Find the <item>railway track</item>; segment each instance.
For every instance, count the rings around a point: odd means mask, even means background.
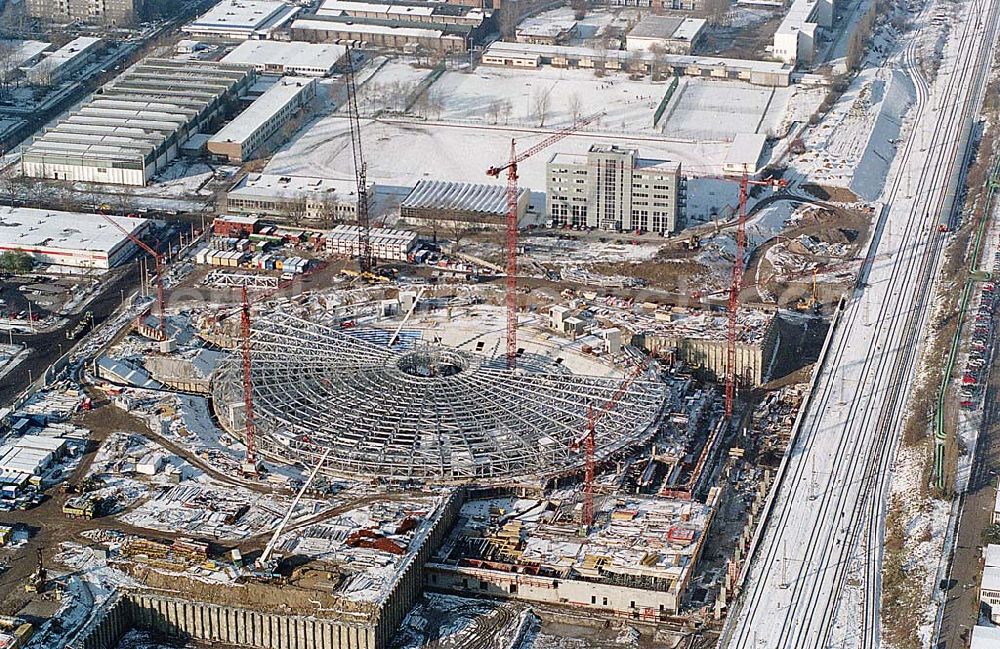
[[[860,286],[849,300],[840,334],[831,350],[829,372],[822,380],[797,444],[794,460],[781,487],[787,497],[779,499],[744,595],[723,636],[723,647],[829,647],[848,575],[862,576],[863,596],[850,646],[874,647],[879,644],[880,575],[889,469],[899,436],[903,410],[911,383],[944,238],[936,229],[950,179],[963,170],[968,150],[959,151],[964,118],[974,117],[982,95],[997,30],[997,0],[973,0],[960,27],[957,62],[939,94],[933,94],[917,65],[915,41],[902,52],[902,64],[912,72],[917,104],[911,112],[915,125],[901,152],[869,256],[888,249],[894,252],[891,262],[879,270],[871,286]],[[918,151],[921,125],[932,119],[929,142]],[[915,183],[907,161],[926,153]],[[811,466],[823,467],[821,492],[814,494],[817,478]],[[788,577],[788,547],[791,540],[794,566]],[[896,242],[885,226],[896,221]],[[904,234],[918,245],[903,245]]]

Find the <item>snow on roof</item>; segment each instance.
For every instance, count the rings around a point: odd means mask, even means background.
[[[109,252],[126,240],[126,236],[102,215],[0,206],[0,249],[24,249],[40,247],[51,249]],[[147,226],[148,220],[139,218],[108,217],[130,233],[138,233]]]
[[[549,45],[496,41],[486,48],[484,55],[506,56],[511,55],[531,56],[536,55],[551,57],[570,56],[603,59],[619,59],[632,61],[639,59],[653,61],[654,54],[647,52],[633,52],[573,46]],[[710,56],[701,56],[666,54],[661,57],[667,65],[682,66],[695,66],[749,70],[757,72],[772,73],[791,72],[791,66],[780,62],[725,58]]]
[[[500,215],[507,214],[506,190],[504,186],[441,181],[419,181],[411,192],[400,204],[400,208],[425,209],[456,210],[470,211]],[[519,199],[527,193],[527,189],[521,188],[519,192]]]
[[[753,133],[742,133],[736,135],[728,151],[724,164],[728,166],[732,165],[741,166],[746,164],[750,171],[755,171],[766,144],[766,135]]]
[[[299,19],[293,22],[292,29],[311,29],[325,31],[367,34],[389,34],[397,36],[405,36],[415,38],[460,38],[459,36],[445,35],[443,31],[437,29],[383,25],[376,24],[322,20]]]
[[[1000,648],[1000,627],[977,625],[973,627],[970,649],[996,649]]]
[[[54,71],[81,56],[100,46],[102,42],[102,38],[82,36],[76,38],[57,50],[49,54],[29,69],[28,73],[34,70],[39,70]]]
[[[533,17],[523,21],[516,27],[516,34],[519,36],[538,36],[555,37],[572,30],[576,27],[577,21],[567,18],[563,19],[548,17]]]
[[[985,565],[987,567],[1000,567],[1000,545],[994,544],[987,544],[984,549]]]
[[[34,59],[47,50],[51,45],[50,43],[32,40],[16,40],[0,39],[0,47],[11,52],[9,64],[13,67],[21,66],[26,62]]]
[[[685,18],[675,31],[673,35],[673,39],[683,41],[687,41],[691,42],[695,40],[705,27],[707,22],[705,19],[691,18]]]
[[[346,47],[335,44],[319,44],[265,40],[249,40],[242,43],[221,60],[225,63],[245,64],[257,66],[279,65],[291,68],[307,68],[321,70],[328,74],[346,53]]]
[[[256,132],[261,126],[295,100],[304,92],[315,84],[315,79],[295,77],[284,77],[216,134],[210,138],[209,142],[243,142]]]
[[[267,196],[279,198],[298,198],[304,195],[329,193],[333,193],[343,196],[354,196],[356,192],[356,183],[354,179],[333,179],[273,174],[249,174],[239,184],[228,192],[228,197],[235,198],[250,196]]]
[[[817,9],[821,6],[821,1],[815,0],[794,0],[777,29],[775,34],[789,35],[801,32],[812,35],[818,27],[816,16]]]
[[[983,571],[981,586],[981,591],[991,591],[996,592],[1000,591],[1000,567],[986,566]]]
[[[283,2],[279,2],[275,0],[224,0],[210,9],[195,20],[187,25],[193,31],[204,28],[243,29],[255,29],[265,26],[269,20],[292,8]]]

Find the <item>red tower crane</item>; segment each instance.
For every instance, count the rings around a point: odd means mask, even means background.
[[[118,223],[115,219],[104,213],[100,214],[110,223],[119,230],[131,241],[153,257],[156,276],[157,290],[157,299],[159,318],[159,330],[163,340],[167,340],[166,329],[166,323],[163,279],[162,254],[154,249]]]
[[[616,391],[599,410],[595,411],[592,405],[588,405],[587,418],[587,431],[570,446],[576,448],[583,447],[585,456],[584,495],[582,518],[582,523],[585,529],[589,529],[594,520],[594,484],[596,476],[596,461],[595,457],[596,439],[596,428],[597,422],[611,411],[624,395],[633,382],[647,370],[651,360],[651,356],[646,356],[634,370],[622,383]]]
[[[598,118],[603,113],[599,113],[579,120],[568,127],[554,133],[542,141],[518,154],[515,140],[511,141],[509,161],[501,166],[490,167],[486,172],[488,176],[499,177],[505,170],[507,174],[506,253],[506,298],[507,320],[506,334],[507,338],[507,368],[513,370],[516,366],[517,340],[517,307],[516,288],[518,221],[518,177],[517,170],[518,164],[577,131]]]
[[[244,473],[256,475],[258,471],[258,463],[255,446],[256,432],[253,403],[251,365],[251,351],[250,336],[251,332],[250,305],[247,289],[244,284],[241,294],[241,331],[242,369],[244,408],[245,440],[246,449],[244,463],[242,469]]]
[[[258,475],[260,465],[256,450],[256,431],[253,400],[251,343],[251,304],[245,284],[241,289],[240,319],[242,382],[244,405],[244,440],[246,449],[244,461],[241,470],[245,475]],[[255,298],[254,303],[267,299],[292,285],[306,276],[319,270],[323,267],[317,267],[299,278],[281,283]]]
[[[788,181],[781,179],[751,180],[745,165],[739,184],[739,208],[736,239],[736,250],[729,289],[728,310],[728,338],[726,372],[725,414],[728,419],[733,413],[736,385],[737,314],[739,293],[741,289],[744,270],[744,256],[746,240],[746,207],[750,185],[759,186],[770,186],[776,190],[788,186]]]

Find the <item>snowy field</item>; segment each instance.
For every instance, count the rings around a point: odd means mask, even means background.
[[[652,124],[654,113],[669,85],[669,81],[631,81],[623,74],[598,78],[589,70],[543,67],[530,72],[482,66],[471,72],[449,71],[431,86],[431,94],[443,99],[442,120],[492,124],[496,123],[535,127],[540,126],[557,127],[571,124],[579,118],[604,113],[593,124],[593,129],[614,130],[629,133],[657,133]],[[545,110],[538,109],[544,102]]]
[[[377,68],[370,78],[359,84],[358,93],[359,113],[370,115],[379,110],[402,111],[406,109],[408,100],[421,82],[431,73],[431,69],[414,67],[411,62],[405,59],[390,59],[375,61]]]
[[[697,140],[732,140],[737,133],[774,133],[783,121],[789,100],[796,91],[794,87],[780,88],[766,88],[742,82],[693,79],[682,79],[668,109],[669,115],[662,131],[673,137]]]
[[[411,186],[420,180],[435,179],[457,182],[500,183],[485,176],[486,169],[509,158],[510,138],[517,138],[519,150],[541,141],[550,131],[507,127],[474,127],[469,125],[411,122],[399,120],[367,120],[362,127],[369,179],[382,185]],[[643,158],[675,160],[699,170],[720,170],[729,147],[727,142],[680,142],[655,138],[631,137],[596,131],[567,137],[546,151],[523,162],[519,167],[522,186],[543,192],[545,186],[545,164],[554,152],[585,153],[592,144],[601,143],[637,148]],[[344,179],[353,179],[352,156],[348,120],[338,116],[329,116],[302,130],[299,136],[276,154],[266,168],[266,173]]]

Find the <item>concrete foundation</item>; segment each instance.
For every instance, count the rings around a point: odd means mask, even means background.
[[[459,490],[452,494],[442,506],[436,520],[423,537],[415,540],[416,548],[400,568],[400,574],[392,588],[377,602],[373,603],[371,615],[338,614],[325,608],[322,616],[273,612],[167,596],[142,590],[123,591],[107,602],[87,629],[80,633],[76,641],[68,645],[68,649],[113,649],[129,629],[136,628],[159,632],[171,638],[221,643],[256,649],[384,649],[390,646],[394,632],[422,592],[424,565],[432,556],[450,529],[465,499],[465,491]],[[275,608],[281,604],[279,589],[274,596]]]

